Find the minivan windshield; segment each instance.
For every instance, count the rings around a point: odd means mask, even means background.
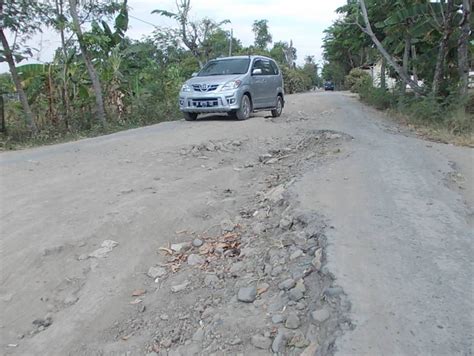
[[[247,72],[250,62],[250,58],[232,58],[234,59],[213,60],[207,63],[202,70],[198,74],[199,77],[208,76],[226,75],[239,74],[243,74]]]

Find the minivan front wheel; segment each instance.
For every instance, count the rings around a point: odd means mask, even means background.
[[[249,118],[252,110],[252,105],[249,96],[245,94],[242,98],[241,101],[240,108],[235,111],[234,116],[239,120],[245,120]]]
[[[183,115],[186,121],[195,121],[197,118],[198,114],[196,113],[183,112]]]
[[[277,103],[275,109],[271,110],[271,113],[272,117],[278,117],[281,115],[283,107],[283,100],[281,96],[279,95],[277,98]]]

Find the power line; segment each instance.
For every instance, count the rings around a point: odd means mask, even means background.
[[[156,25],[149,22],[141,19],[129,14],[129,17],[141,22],[142,22],[151,26],[156,27],[154,28],[158,27]]]

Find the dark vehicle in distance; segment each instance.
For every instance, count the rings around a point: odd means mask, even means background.
[[[331,81],[327,81],[324,83],[324,87],[325,91],[331,90],[329,91],[334,91],[334,83]]]

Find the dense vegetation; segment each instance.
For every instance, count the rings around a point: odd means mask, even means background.
[[[472,4],[470,0],[443,0],[439,1],[423,0],[348,0],[347,4],[337,10],[342,16],[326,32],[324,43],[324,55],[326,63],[323,69],[323,78],[333,80],[339,88],[346,88],[359,93],[361,99],[381,109],[390,108],[404,114],[413,122],[448,128],[453,133],[468,133],[472,132],[473,114],[473,96],[468,87],[469,69],[472,65],[473,43],[470,39],[471,33]],[[369,74],[376,63],[380,69],[377,77]],[[393,77],[397,83],[395,87],[389,88],[386,82]]]
[[[303,67],[295,66],[296,51],[291,42],[278,41],[273,43],[267,20],[256,20],[252,28],[255,35],[254,45],[245,47],[223,27],[229,20],[217,21],[208,18],[190,21],[190,0],[179,0],[175,12],[160,10],[153,11],[157,17],[164,16],[175,20],[175,26],[170,28],[156,27],[153,34],[141,40],[133,40],[127,37],[129,10],[126,0],[77,1],[73,0],[12,0],[5,2],[0,0],[0,38],[2,45],[0,49],[0,60],[9,63],[10,73],[0,74],[0,93],[5,98],[6,130],[3,136],[8,143],[30,140],[45,142],[70,136],[88,135],[148,124],[179,117],[177,110],[177,94],[183,82],[209,59],[222,56],[244,54],[263,54],[273,57],[282,66],[287,93],[305,91],[318,84],[317,69],[313,57],[308,56]],[[20,64],[23,60],[32,55],[32,50],[26,46],[26,40],[47,27],[54,30],[62,44],[49,64]],[[6,32],[17,40],[12,44],[8,42]]]

